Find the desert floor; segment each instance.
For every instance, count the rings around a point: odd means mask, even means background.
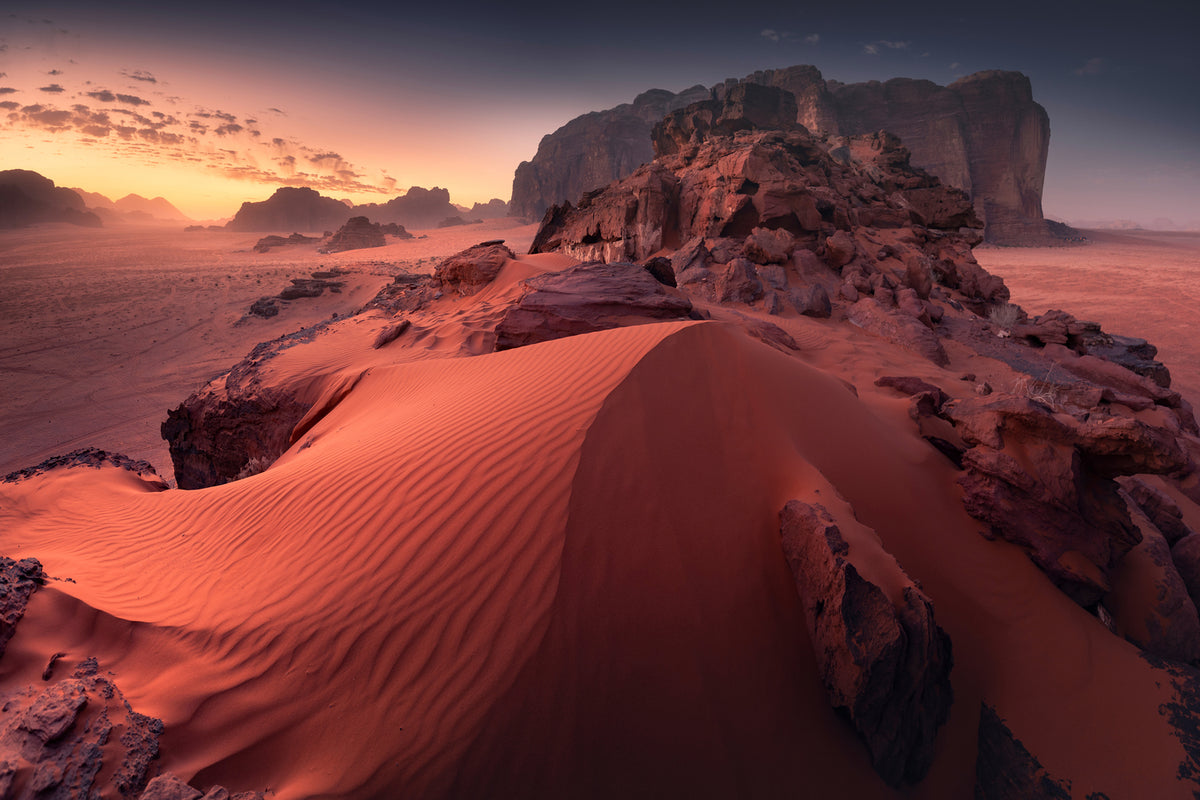
[[[254,344],[280,336],[330,317],[353,312],[399,271],[429,272],[437,260],[485,239],[502,238],[518,253],[526,251],[537,226],[492,219],[480,225],[416,232],[419,238],[392,242],[385,247],[322,256],[313,245],[278,248],[265,255],[252,252],[259,234],[128,227],[93,230],[54,225],[0,234],[0,377],[0,475],[80,447],[93,446],[150,461],[168,480],[174,473],[158,428],[168,409],[243,357]],[[1160,359],[1172,370],[1173,386],[1200,407],[1200,355],[1189,324],[1200,304],[1200,233],[1092,232],[1089,246],[1047,248],[977,248],[976,255],[982,266],[1006,279],[1014,300],[1033,315],[1054,307],[1101,323],[1106,332],[1145,338],[1158,347]],[[288,302],[278,317],[264,319],[247,315],[248,308],[257,298],[272,295],[316,269],[348,269],[344,292]]]
[[[438,259],[484,240],[502,238],[518,253],[527,250],[536,228],[503,218],[469,226],[415,232],[414,240],[389,240],[388,246],[329,255],[317,254],[315,245],[282,247],[260,255],[251,248],[263,234],[208,231],[186,232],[174,227],[112,227],[95,231],[57,224],[0,233],[0,453],[0,475],[88,445],[150,461],[164,479],[174,474],[158,428],[168,411],[211,378],[232,366],[256,344],[357,309],[400,271],[429,272]],[[247,315],[254,300],[275,294],[316,269],[348,269],[343,292],[287,302],[279,315],[269,320]]]
[[[1173,387],[1195,406],[1200,405],[1200,348],[1196,344],[1194,324],[1200,304],[1200,233],[1086,231],[1092,244],[1076,247],[1022,248],[979,247],[974,256],[989,271],[1003,277],[1012,292],[1012,300],[1033,316],[1056,307],[1080,318],[1099,322],[1107,333],[1144,338],[1159,348],[1159,359],[1172,371]]]

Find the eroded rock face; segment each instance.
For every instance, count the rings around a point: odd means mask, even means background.
[[[372,223],[366,216],[356,216],[351,218],[329,238],[325,242],[318,251],[322,253],[336,253],[350,250],[381,247],[387,244],[384,233],[379,223]]]
[[[1121,475],[1174,472],[1188,467],[1188,459],[1170,431],[1124,416],[1093,414],[1081,419],[1055,412],[1040,402],[1006,393],[948,401],[930,412],[951,422],[968,449],[962,454],[964,503],[969,514],[988,524],[988,534],[1019,545],[1068,596],[1085,606],[1093,605],[1112,589],[1111,572],[1142,537],[1130,518],[1115,478]]]
[[[589,263],[528,279],[525,283],[529,290],[516,305],[508,310],[496,329],[496,350],[503,350],[578,334],[650,322],[689,318],[693,306],[687,298],[661,284],[643,267],[630,263]]]
[[[158,757],[158,738],[163,729],[161,721],[134,712],[117,687],[100,673],[95,660],[87,659],[67,679],[10,693],[5,700],[5,712],[0,720],[0,746],[15,777],[12,796],[68,799],[99,796],[103,787],[121,798],[137,798],[145,784],[153,761]],[[109,781],[102,787],[96,781],[103,767]]]
[[[1038,244],[1057,241],[1061,234],[1043,220],[1041,202],[1049,138],[1049,122],[1045,110],[1033,100],[1029,79],[1017,72],[981,72],[944,87],[928,81],[903,78],[846,85],[824,79],[815,67],[801,65],[778,70],[766,70],[716,85],[703,97],[699,86],[687,91],[693,99],[724,103],[747,86],[773,87],[791,95],[796,110],[793,120],[814,133],[833,137],[872,134],[885,130],[899,137],[912,155],[912,163],[939,177],[944,184],[962,189],[974,200],[974,210],[987,225],[986,238],[997,243]],[[539,218],[548,207],[566,202],[574,203],[585,193],[628,175],[652,156],[643,138],[650,135],[649,125],[629,124],[630,106],[584,115],[544,138],[534,159],[519,166],[513,184],[512,213],[531,220]],[[690,127],[667,124],[671,134],[661,142],[660,153],[673,152],[697,126],[710,127],[721,117],[719,112],[707,118],[693,116]],[[948,221],[957,211],[914,199],[916,213]],[[659,110],[659,118],[672,108],[644,103],[641,108]],[[667,105],[686,106],[677,96],[670,96]]]
[[[782,545],[803,603],[821,677],[833,707],[844,709],[870,753],[875,770],[892,786],[921,781],[931,765],[936,732],[948,717],[953,698],[949,677],[953,661],[949,636],[935,623],[932,602],[910,581],[902,590],[902,603],[894,606],[881,588],[863,577],[850,560],[850,547],[824,507],[791,501],[784,507],[780,517]]]
[[[506,261],[515,257],[515,253],[501,242],[485,242],[462,251],[441,262],[435,268],[433,277],[445,287],[463,294],[473,294],[494,280]]]
[[[699,85],[678,94],[656,89],[641,94],[631,103],[577,117],[553,133],[543,137],[533,159],[517,166],[509,209],[511,214],[531,221],[539,219],[551,206],[567,201],[576,202],[584,193],[606,185],[618,177],[624,177],[654,157],[650,141],[652,127],[670,111],[710,97],[708,90]]]

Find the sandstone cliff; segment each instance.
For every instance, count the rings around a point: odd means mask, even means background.
[[[626,175],[653,158],[650,136],[653,126],[669,112],[709,97],[709,91],[699,84],[677,94],[657,88],[643,93],[631,103],[578,117],[542,139],[535,157],[517,167],[509,209],[512,215],[532,220],[540,217],[550,205],[567,200],[575,201],[583,192],[597,188]]]
[[[986,226],[985,239],[999,244],[1041,244],[1056,238],[1042,216],[1041,199],[1049,139],[1049,119],[1044,109],[1033,100],[1029,79],[1020,73],[995,71],[977,73],[944,87],[928,81],[901,78],[848,85],[824,80],[816,67],[804,65],[761,71],[714,86],[708,95],[719,102],[741,83],[781,88],[796,97],[796,121],[819,135],[857,135],[886,130],[898,136],[911,153],[912,164],[967,192]],[[676,96],[660,90],[642,95],[635,103],[577,118],[542,140],[535,158],[518,166],[513,185],[512,214],[536,219],[552,204],[577,200],[583,194],[629,174],[652,158],[647,126],[638,126],[636,109],[646,113],[667,104],[663,113],[687,105],[683,98],[704,99],[698,86]],[[650,94],[661,102],[643,101]]]
[[[260,231],[320,231],[341,227],[352,215],[352,208],[337,200],[323,196],[313,189],[305,187],[281,187],[267,200],[260,202],[247,202],[243,204],[233,219],[225,227],[230,230],[243,232]]]

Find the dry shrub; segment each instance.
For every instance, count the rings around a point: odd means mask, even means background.
[[[1005,331],[1010,331],[1020,318],[1021,310],[1019,306],[1008,303],[1003,303],[992,307],[989,311],[989,320],[998,327]]]

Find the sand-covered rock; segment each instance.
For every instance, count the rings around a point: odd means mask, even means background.
[[[932,764],[936,734],[947,718],[954,697],[949,678],[953,662],[950,639],[935,621],[932,602],[910,581],[886,591],[863,576],[851,560],[850,547],[825,507],[790,501],[779,515],[783,549],[805,607],[805,614],[823,684],[834,707],[845,712],[869,750],[875,770],[890,786],[920,782]]]
[[[443,286],[463,294],[474,293],[495,279],[507,259],[515,258],[515,253],[499,241],[481,243],[458,253],[442,261],[435,267],[434,276]]]

